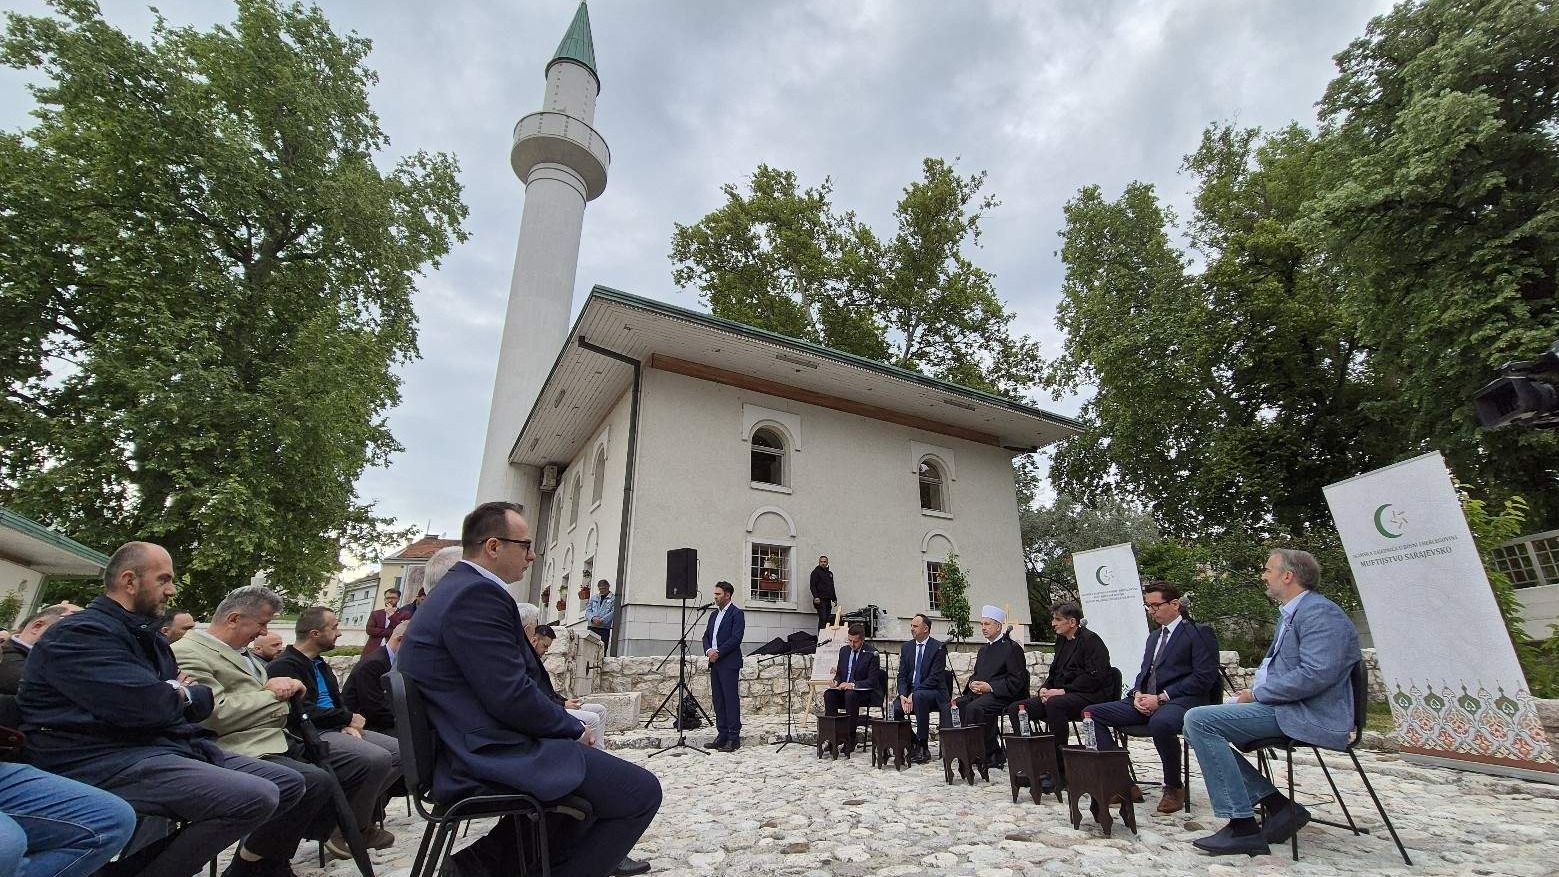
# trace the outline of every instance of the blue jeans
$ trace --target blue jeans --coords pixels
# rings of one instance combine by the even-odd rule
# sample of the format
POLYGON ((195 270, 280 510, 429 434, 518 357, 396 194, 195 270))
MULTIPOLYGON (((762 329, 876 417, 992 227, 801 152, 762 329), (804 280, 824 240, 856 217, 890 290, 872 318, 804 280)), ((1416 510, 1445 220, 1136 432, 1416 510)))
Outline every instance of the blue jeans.
POLYGON ((0 763, 0 874, 22 877, 77 877, 95 871, 121 849, 130 837, 137 819, 129 804, 111 793, 22 764, 0 763))
POLYGON ((1282 736, 1272 706, 1255 702, 1246 704, 1211 705, 1194 708, 1184 715, 1184 735, 1197 757, 1215 816, 1227 819, 1253 817, 1256 802, 1277 791, 1275 787, 1232 747, 1260 739, 1282 736))

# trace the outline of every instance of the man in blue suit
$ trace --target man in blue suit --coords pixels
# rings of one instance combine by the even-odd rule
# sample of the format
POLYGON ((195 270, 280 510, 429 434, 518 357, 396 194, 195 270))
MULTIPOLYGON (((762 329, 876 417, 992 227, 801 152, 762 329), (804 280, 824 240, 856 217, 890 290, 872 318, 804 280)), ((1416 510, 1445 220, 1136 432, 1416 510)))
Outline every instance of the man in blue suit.
MULTIPOLYGON (((516 604, 504 583, 521 579, 534 557, 529 529, 516 504, 491 501, 475 508, 462 522, 462 560, 451 568, 418 611, 396 658, 396 668, 418 684, 440 744, 435 757, 432 794, 443 801, 479 794, 528 793, 546 802, 577 795, 591 804, 595 818, 573 837, 556 838, 551 872, 559 877, 593 877, 647 872, 649 865, 626 857, 652 820, 661 802, 661 787, 652 773, 593 747, 588 729, 543 692, 534 679, 541 671, 533 650, 526 646, 516 604)), ((488 834, 448 860, 445 877, 516 873, 520 857, 510 816, 488 834)))
POLYGON ((714 596, 716 610, 707 624, 702 643, 711 671, 711 687, 716 717, 717 737, 710 747, 716 751, 733 752, 740 748, 741 725, 738 680, 743 661, 741 647, 745 632, 744 612, 733 602, 734 589, 731 583, 722 580, 715 585, 714 596))
POLYGON ((1216 834, 1192 842, 1210 854, 1267 854, 1270 844, 1287 842, 1310 818, 1307 809, 1283 795, 1231 747, 1259 739, 1284 736, 1321 747, 1345 749, 1353 731, 1354 709, 1350 670, 1362 658, 1357 631, 1346 612, 1318 592, 1320 566, 1310 553, 1294 549, 1276 549, 1268 556, 1262 575, 1268 596, 1280 604, 1280 617, 1273 643, 1257 669, 1251 689, 1238 691, 1227 704, 1194 708, 1185 718, 1186 739, 1195 750, 1215 815, 1231 821, 1216 834), (1266 808, 1266 822, 1258 827, 1253 814, 1258 802, 1266 808))
POLYGON ((852 623, 847 630, 847 645, 840 649, 834 677, 829 688, 824 691, 824 713, 834 714, 843 709, 848 716, 852 733, 845 745, 846 754, 854 750, 854 730, 859 723, 860 707, 883 702, 886 696, 886 679, 877 650, 866 641, 864 624, 852 623))
MULTIPOLYGON (((1117 748, 1112 728, 1146 724, 1159 755, 1163 774, 1163 795, 1157 809, 1166 815, 1178 811, 1184 804, 1180 734, 1187 710, 1208 704, 1218 683, 1218 650, 1204 630, 1184 616, 1179 588, 1164 582, 1151 582, 1144 590, 1144 608, 1159 627, 1148 637, 1141 669, 1126 699, 1089 706, 1096 727, 1099 749, 1117 748)), ((1134 800, 1141 800, 1141 791, 1133 787, 1134 800)))
POLYGON ((930 619, 924 614, 916 614, 910 622, 911 640, 901 647, 897 685, 896 715, 914 714, 916 725, 912 736, 913 750, 910 760, 921 765, 930 761, 928 738, 930 709, 935 706, 943 723, 950 723, 950 690, 947 672, 947 654, 944 644, 930 636, 930 619))

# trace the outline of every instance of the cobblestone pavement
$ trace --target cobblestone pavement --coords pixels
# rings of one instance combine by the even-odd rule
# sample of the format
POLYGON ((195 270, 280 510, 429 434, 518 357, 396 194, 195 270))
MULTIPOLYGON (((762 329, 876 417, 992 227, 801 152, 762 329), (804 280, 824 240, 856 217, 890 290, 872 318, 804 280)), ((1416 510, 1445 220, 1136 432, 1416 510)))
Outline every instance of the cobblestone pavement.
MULTIPOLYGON (((673 752, 650 759, 651 746, 675 742, 673 732, 631 732, 609 736, 619 755, 654 770, 664 786, 665 804, 633 854, 651 860, 658 876, 737 875, 744 877, 905 877, 918 874, 1011 877, 1073 873, 1127 875, 1400 874, 1559 875, 1559 787, 1412 765, 1386 753, 1361 756, 1414 862, 1411 870, 1403 864, 1344 756, 1327 760, 1357 821, 1372 832, 1356 838, 1346 830, 1311 825, 1300 833, 1300 862, 1291 862, 1286 845, 1268 857, 1211 859, 1188 843, 1222 825, 1209 812, 1200 778, 1192 768, 1193 813, 1166 817, 1154 813, 1158 795, 1151 787, 1136 811, 1141 834, 1134 835, 1117 821, 1110 839, 1086 818, 1080 831, 1071 828, 1064 803, 1033 804, 1026 793, 1013 805, 1006 771, 992 771, 990 783, 945 785, 940 761, 904 770, 873 769, 864 750, 847 759, 817 761, 812 745, 792 745, 779 752, 759 740, 775 737, 775 722, 748 727, 743 749, 736 754, 673 752)), ((374 853, 379 877, 405 877, 421 834, 421 823, 394 800, 387 827, 399 837, 395 848, 374 853)), ((1299 800, 1319 816, 1341 819, 1315 760, 1306 754, 1295 759, 1299 800)), ((322 868, 302 854, 293 867, 301 877, 348 877, 357 871, 348 861, 322 868)), ((1145 741, 1132 749, 1145 778, 1157 776, 1157 758, 1145 741)), ((689 742, 708 742, 711 732, 690 733, 689 742)))

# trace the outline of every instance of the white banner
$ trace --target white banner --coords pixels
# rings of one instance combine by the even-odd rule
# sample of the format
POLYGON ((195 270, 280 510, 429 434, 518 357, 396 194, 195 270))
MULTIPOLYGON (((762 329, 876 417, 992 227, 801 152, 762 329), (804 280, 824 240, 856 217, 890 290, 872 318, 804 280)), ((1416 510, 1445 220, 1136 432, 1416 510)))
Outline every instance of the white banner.
POLYGON ((1132 544, 1122 544, 1073 554, 1072 558, 1081 601, 1089 629, 1100 636, 1108 648, 1112 666, 1121 671, 1124 691, 1132 686, 1140 669, 1148 635, 1148 625, 1143 604, 1144 599, 1132 544))
POLYGON ((1324 491, 1356 581, 1375 645, 1388 699, 1404 753, 1523 771, 1559 773, 1464 515, 1449 472, 1440 453, 1433 452, 1326 487, 1324 491))

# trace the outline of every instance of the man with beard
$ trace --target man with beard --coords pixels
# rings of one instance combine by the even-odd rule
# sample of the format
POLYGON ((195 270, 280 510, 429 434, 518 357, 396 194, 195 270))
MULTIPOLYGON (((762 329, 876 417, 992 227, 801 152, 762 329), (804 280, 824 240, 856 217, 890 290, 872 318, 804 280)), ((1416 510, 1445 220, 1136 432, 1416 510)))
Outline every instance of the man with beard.
POLYGON ((1006 766, 1005 754, 998 747, 998 728, 1001 717, 1010 704, 1028 698, 1029 680, 1022 647, 1011 640, 1004 630, 1005 612, 993 605, 984 605, 981 611, 980 628, 987 641, 978 652, 972 674, 962 694, 954 703, 964 725, 979 724, 984 726, 987 758, 991 767, 1000 768, 1006 766))

